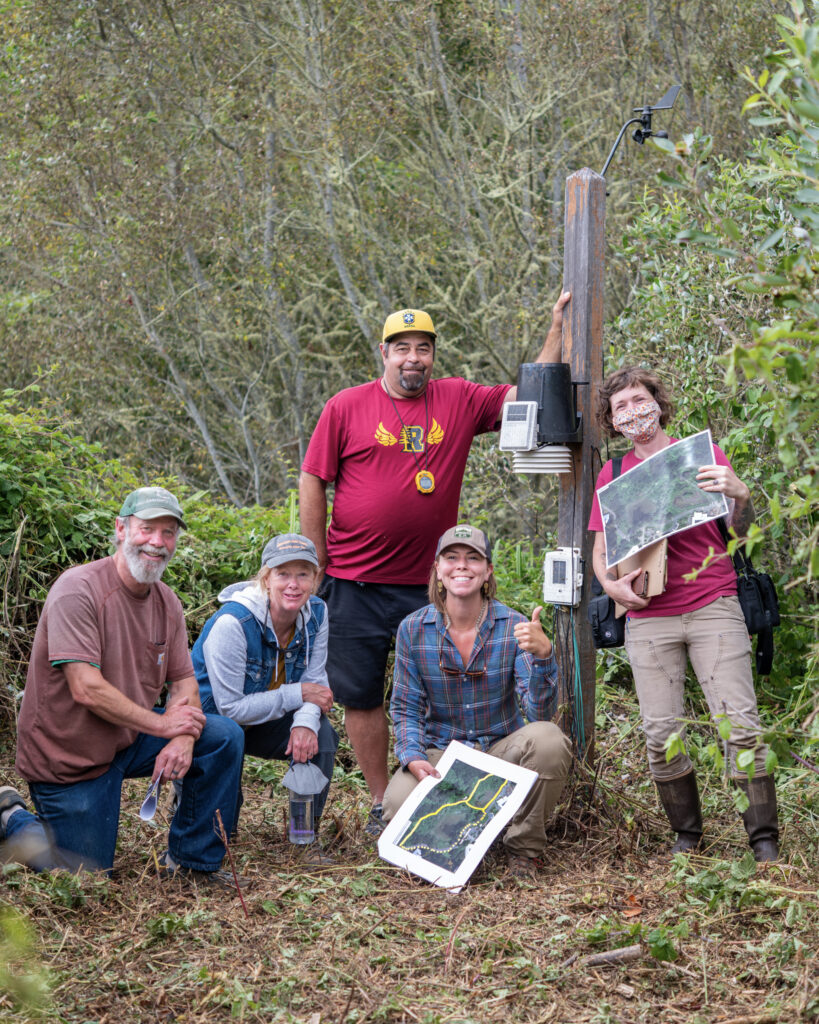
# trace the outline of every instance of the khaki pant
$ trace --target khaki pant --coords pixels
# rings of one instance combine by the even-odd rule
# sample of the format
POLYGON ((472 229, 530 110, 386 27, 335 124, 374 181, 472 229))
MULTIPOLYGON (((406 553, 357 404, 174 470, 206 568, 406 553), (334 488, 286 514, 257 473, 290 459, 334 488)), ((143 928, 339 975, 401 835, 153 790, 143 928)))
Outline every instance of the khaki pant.
POLYGON ((634 678, 646 740, 650 772, 656 780, 672 780, 693 770, 688 754, 678 753, 670 761, 666 760, 665 741, 674 731, 684 738, 684 686, 686 663, 689 658, 713 716, 726 715, 731 724, 726 763, 733 778, 747 778, 746 773, 736 768, 735 758, 740 749, 755 748, 755 772, 757 776, 765 774, 766 745, 756 743, 761 729, 753 683, 750 656, 752 647, 737 597, 719 597, 707 606, 683 615, 628 619, 626 629, 625 646, 634 678))
MULTIPOLYGON (((571 762, 571 745, 558 726, 550 722, 532 722, 493 744, 487 752, 509 763, 521 765, 538 773, 538 779, 504 833, 503 842, 509 852, 531 858, 541 856, 546 849, 545 824, 557 803, 566 780, 571 762)), ((383 799, 383 816, 385 821, 389 821, 418 783, 413 774, 402 768, 392 777, 383 799)), ((437 765, 444 751, 429 747, 425 754, 432 765, 437 765)))

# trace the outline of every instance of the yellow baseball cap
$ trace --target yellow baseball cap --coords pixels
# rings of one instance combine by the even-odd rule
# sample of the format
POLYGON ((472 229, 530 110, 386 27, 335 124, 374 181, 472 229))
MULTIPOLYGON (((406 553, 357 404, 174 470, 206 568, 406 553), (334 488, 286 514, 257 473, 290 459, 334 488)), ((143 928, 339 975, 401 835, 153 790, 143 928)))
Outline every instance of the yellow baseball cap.
POLYGON ((437 337, 432 319, 426 311, 415 309, 405 309, 391 313, 385 321, 382 336, 382 343, 386 344, 399 334, 416 332, 429 334, 434 341, 437 337))

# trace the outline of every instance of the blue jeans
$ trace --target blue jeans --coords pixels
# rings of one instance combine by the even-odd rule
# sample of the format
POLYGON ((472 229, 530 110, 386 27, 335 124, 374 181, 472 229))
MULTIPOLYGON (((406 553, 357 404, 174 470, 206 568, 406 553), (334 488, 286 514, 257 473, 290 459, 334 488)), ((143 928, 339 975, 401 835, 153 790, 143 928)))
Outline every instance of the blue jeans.
MULTIPOLYGON (((185 867, 208 872, 218 870, 226 850, 218 833, 215 813, 218 808, 228 836, 234 828, 241 772, 244 737, 241 728, 230 719, 208 715, 205 727, 194 746, 192 765, 182 781, 180 804, 169 829, 168 849, 174 861, 185 867)), ((28 783, 38 813, 51 829, 58 849, 74 854, 85 868, 110 871, 113 865, 119 819, 122 781, 126 778, 150 777, 158 754, 168 741, 163 738, 140 733, 132 745, 118 753, 107 770, 96 778, 71 784, 28 783)))
MULTIPOLYGON (((286 760, 288 756, 285 753, 289 740, 294 716, 294 712, 289 712, 280 718, 249 727, 245 730, 245 753, 259 758, 286 760)), ((340 739, 325 714, 321 714, 318 736, 318 753, 311 759, 329 780, 327 786, 314 798, 314 819, 317 826, 325 805, 332 779, 336 751, 340 739)))

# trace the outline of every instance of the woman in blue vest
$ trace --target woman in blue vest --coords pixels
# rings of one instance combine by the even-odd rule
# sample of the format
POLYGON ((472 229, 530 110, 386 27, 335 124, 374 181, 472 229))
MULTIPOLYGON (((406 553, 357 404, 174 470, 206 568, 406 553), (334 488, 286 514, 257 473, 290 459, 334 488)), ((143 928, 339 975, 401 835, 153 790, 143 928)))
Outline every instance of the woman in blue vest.
MULTIPOLYGON (((193 663, 204 711, 230 717, 245 729, 245 753, 263 758, 306 762, 311 759, 330 780, 339 738, 326 716, 333 703, 326 670, 328 627, 326 605, 313 594, 319 568, 316 550, 309 538, 296 534, 285 534, 272 538, 264 548, 261 568, 255 579, 230 585, 218 595, 222 606, 206 623, 193 649, 193 663)), ((329 790, 329 784, 314 800, 315 819, 318 824, 329 790)))

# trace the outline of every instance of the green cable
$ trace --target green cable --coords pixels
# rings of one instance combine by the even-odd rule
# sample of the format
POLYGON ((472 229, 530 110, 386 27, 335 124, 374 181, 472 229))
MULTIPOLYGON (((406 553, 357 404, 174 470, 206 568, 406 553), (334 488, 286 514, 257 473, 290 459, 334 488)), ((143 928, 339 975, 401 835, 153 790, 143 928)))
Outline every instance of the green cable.
POLYGON ((584 725, 582 684, 579 665, 579 655, 574 624, 573 607, 570 606, 570 625, 572 636, 574 659, 574 689, 576 724, 576 728, 578 740, 578 755, 582 759, 585 753, 586 746, 584 725))

